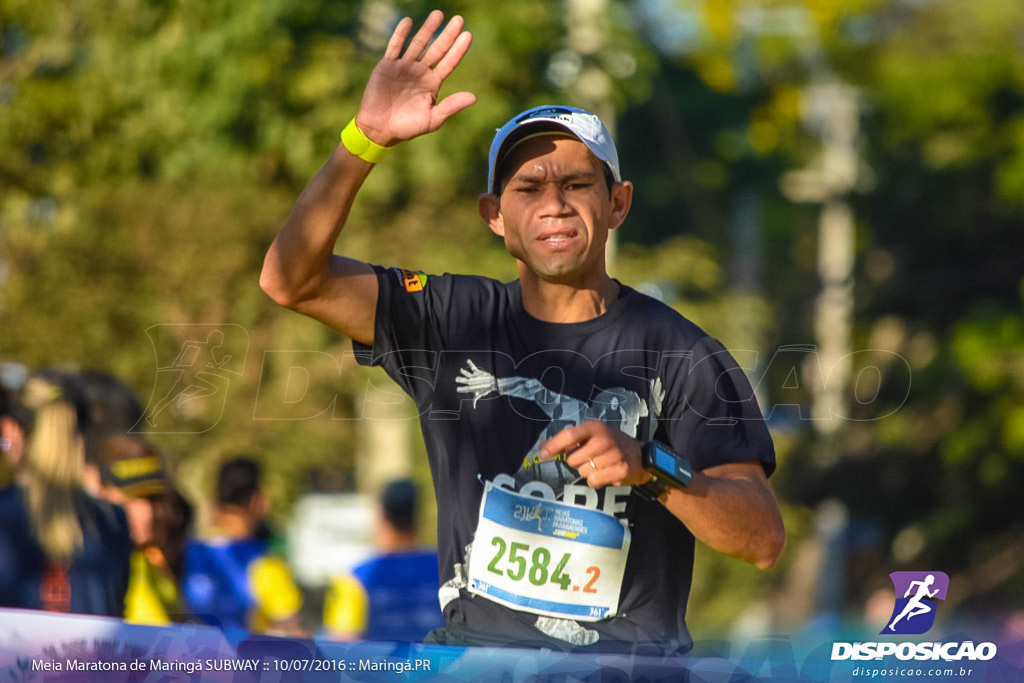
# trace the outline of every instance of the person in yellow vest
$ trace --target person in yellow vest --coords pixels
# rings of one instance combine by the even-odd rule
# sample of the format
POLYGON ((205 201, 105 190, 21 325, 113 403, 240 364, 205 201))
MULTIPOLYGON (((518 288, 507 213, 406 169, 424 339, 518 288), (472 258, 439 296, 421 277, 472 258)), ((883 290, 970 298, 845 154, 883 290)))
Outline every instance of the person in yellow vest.
POLYGON ((187 619, 187 613, 179 589, 184 545, 191 528, 192 508, 186 499, 172 487, 166 475, 163 460, 158 450, 149 442, 141 438, 117 435, 104 440, 100 450, 99 463, 102 497, 125 508, 135 549, 131 557, 128 589, 125 599, 124 616, 127 622, 152 625, 165 625, 187 619))

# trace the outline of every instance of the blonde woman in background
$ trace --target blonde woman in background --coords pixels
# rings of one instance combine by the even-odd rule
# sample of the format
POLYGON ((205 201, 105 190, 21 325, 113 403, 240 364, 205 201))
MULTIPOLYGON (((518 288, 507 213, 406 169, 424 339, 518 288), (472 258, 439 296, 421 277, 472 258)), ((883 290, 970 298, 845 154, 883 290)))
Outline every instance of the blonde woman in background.
POLYGON ((83 485, 85 468, 83 434, 88 414, 74 375, 48 370, 33 372, 22 388, 19 401, 31 416, 25 451, 13 484, 0 492, 0 606, 40 609, 121 617, 123 613, 132 543, 123 509, 89 495, 83 485))

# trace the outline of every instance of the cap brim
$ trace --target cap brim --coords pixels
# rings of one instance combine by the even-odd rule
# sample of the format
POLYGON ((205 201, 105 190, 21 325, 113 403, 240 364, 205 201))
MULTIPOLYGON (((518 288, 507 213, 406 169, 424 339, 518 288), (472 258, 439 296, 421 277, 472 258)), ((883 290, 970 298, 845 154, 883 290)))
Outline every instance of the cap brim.
POLYGON ((161 494, 165 492, 167 488, 164 482, 159 480, 152 480, 150 481, 139 482, 117 487, 123 494, 129 498, 143 498, 161 494))

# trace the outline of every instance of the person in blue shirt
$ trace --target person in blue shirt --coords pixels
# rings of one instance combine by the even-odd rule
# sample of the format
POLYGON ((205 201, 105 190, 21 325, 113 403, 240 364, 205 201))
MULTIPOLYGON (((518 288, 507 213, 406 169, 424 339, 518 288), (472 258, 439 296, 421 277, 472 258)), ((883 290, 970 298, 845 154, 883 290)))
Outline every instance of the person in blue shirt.
POLYGON ((442 626, 444 622, 437 594, 439 579, 438 556, 435 550, 420 547, 417 543, 417 513, 418 493, 415 483, 408 479, 399 479, 386 484, 381 495, 375 538, 380 554, 356 566, 350 576, 335 578, 331 583, 325 601, 325 628, 331 638, 341 640, 365 639, 370 640, 420 642, 433 629, 442 626))
POLYGON ((191 612, 197 619, 225 630, 234 629, 288 636, 304 636, 299 619, 303 598, 285 561, 273 552, 267 535, 262 532, 268 508, 267 499, 261 489, 259 464, 250 458, 240 457, 225 462, 218 472, 216 505, 211 529, 205 538, 190 540, 185 547, 182 586, 185 600, 191 612))

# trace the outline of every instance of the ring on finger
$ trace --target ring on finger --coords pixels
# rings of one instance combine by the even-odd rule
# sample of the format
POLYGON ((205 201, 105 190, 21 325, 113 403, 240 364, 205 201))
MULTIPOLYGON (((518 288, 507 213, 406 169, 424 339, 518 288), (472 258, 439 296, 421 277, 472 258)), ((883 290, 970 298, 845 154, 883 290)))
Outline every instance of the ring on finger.
POLYGON ((596 465, 593 460, 594 459, 590 459, 589 462, 589 463, 592 468, 592 469, 596 471, 598 469, 596 465))

